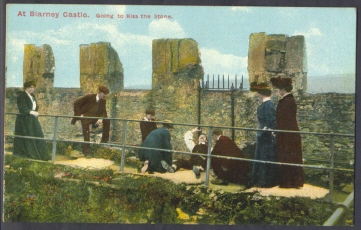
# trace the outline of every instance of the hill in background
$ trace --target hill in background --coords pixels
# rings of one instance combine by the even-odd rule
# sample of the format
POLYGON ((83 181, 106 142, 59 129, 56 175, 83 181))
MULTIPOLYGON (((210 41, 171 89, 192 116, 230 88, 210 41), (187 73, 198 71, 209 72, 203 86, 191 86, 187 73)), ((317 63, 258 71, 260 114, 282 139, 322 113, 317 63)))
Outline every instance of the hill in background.
MULTIPOLYGON (((331 75, 315 76, 307 76, 307 93, 315 94, 316 93, 355 93, 355 89, 356 81, 355 74, 342 74, 344 75, 336 74, 331 75)), ((134 89, 147 90, 151 89, 151 85, 141 85, 136 84, 132 85, 126 85, 124 89, 134 89)), ((249 88, 248 78, 244 78, 244 83, 243 87, 248 90, 249 88)), ((237 79, 238 83, 238 87, 241 79, 237 79)), ((217 81, 215 81, 215 85, 218 86, 217 81)), ((222 82, 219 86, 222 87, 222 82)), ((225 84, 227 85, 227 81, 225 84)))
POLYGON ((308 76, 307 79, 307 93, 312 93, 310 94, 319 93, 354 93, 356 92, 356 79, 355 74, 344 74, 342 75, 336 74, 332 75, 316 76, 308 76))

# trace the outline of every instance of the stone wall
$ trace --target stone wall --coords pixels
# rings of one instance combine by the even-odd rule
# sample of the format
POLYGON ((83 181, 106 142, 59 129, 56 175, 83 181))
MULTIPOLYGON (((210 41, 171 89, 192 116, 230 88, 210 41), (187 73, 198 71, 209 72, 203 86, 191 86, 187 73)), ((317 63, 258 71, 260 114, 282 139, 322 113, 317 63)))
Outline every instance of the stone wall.
MULTIPOLYGON (((232 123, 231 114, 231 92, 199 90, 198 84, 203 75, 203 70, 197 43, 191 39, 161 39, 153 41, 153 90, 124 90, 122 86, 123 76, 120 62, 108 43, 80 47, 87 48, 80 53, 95 54, 98 49, 109 58, 113 64, 107 68, 110 72, 105 72, 97 67, 99 71, 92 71, 87 69, 89 64, 82 62, 81 67, 81 77, 87 78, 95 84, 102 84, 111 87, 109 80, 114 72, 117 79, 112 79, 121 86, 111 90, 107 100, 108 115, 113 118, 128 119, 133 120, 127 122, 127 145, 139 145, 141 141, 139 122, 144 116, 144 111, 149 108, 155 109, 157 121, 169 119, 176 123, 189 124, 198 124, 198 97, 200 93, 201 111, 200 125, 230 127, 232 123)), ((299 125, 302 131, 327 133, 331 132, 353 134, 355 122, 355 94, 298 94, 296 98, 298 109, 298 117, 299 125)), ((51 93, 47 93, 37 86, 36 94, 40 108, 40 114, 60 115, 58 125, 58 138, 64 140, 82 140, 81 127, 79 122, 74 126, 69 123, 73 114, 73 103, 76 98, 85 94, 83 85, 82 88, 53 88, 51 93)), ((256 111, 259 104, 255 93, 247 91, 234 91, 235 107, 235 127, 252 128, 257 128, 256 111)), ((330 143, 329 137, 304 134, 302 137, 305 157, 315 157, 329 160, 330 143)), ((352 161, 354 157, 354 141, 349 138, 335 138, 335 145, 336 159, 344 161, 352 161)), ((255 132, 247 130, 236 130, 235 135, 235 141, 239 147, 244 148, 255 144, 255 132)), ((178 125, 171 133, 174 150, 187 151, 182 137, 184 132, 192 128, 186 125, 178 125)), ((16 92, 23 89, 17 88, 6 88, 5 112, 17 112, 16 103, 16 92)), ((122 144, 124 122, 114 120, 111 124, 111 142, 122 144)), ((40 119, 46 138, 52 138, 54 130, 54 118, 40 117, 40 119)), ((5 131, 8 135, 13 133, 15 116, 5 115, 5 131)), ((256 63, 252 62, 249 68, 254 70, 256 63)), ((231 136, 231 130, 225 130, 226 136, 231 136)), ((277 104, 278 98, 273 96, 272 100, 277 104)), ((96 90, 90 87, 84 87, 90 91, 96 90)), ((203 129, 204 133, 208 133, 208 129, 203 129)))

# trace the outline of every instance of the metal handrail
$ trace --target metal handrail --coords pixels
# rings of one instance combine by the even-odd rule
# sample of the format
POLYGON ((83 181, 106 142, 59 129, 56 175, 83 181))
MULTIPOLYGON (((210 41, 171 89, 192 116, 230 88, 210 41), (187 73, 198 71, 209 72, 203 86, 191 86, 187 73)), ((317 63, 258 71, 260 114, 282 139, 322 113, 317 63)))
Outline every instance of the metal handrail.
POLYGON ((340 226, 345 225, 346 219, 347 219, 347 215, 349 212, 350 207, 354 206, 353 205, 354 199, 354 192, 350 193, 343 203, 339 203, 337 206, 337 208, 333 214, 329 217, 329 219, 324 222, 323 226, 340 226))
MULTIPOLYGON (((176 123, 172 123, 173 125, 190 126, 201 127, 205 127, 209 128, 208 136, 208 140, 212 140, 212 132, 214 128, 245 130, 250 131, 280 132, 289 133, 294 133, 314 135, 329 135, 330 139, 331 147, 330 145, 331 152, 330 167, 319 166, 299 164, 282 163, 280 162, 262 161, 242 158, 211 155, 211 144, 208 145, 207 155, 198 153, 194 153, 184 152, 172 150, 156 149, 156 150, 160 150, 174 153, 189 154, 198 155, 207 157, 206 178, 205 185, 208 186, 209 182, 210 162, 212 157, 246 161, 267 163, 271 164, 282 165, 287 165, 301 167, 308 167, 312 168, 325 169, 330 171, 329 200, 332 203, 333 183, 333 176, 334 170, 354 171, 354 170, 334 168, 333 160, 334 152, 333 148, 334 146, 334 137, 336 136, 351 137, 355 136, 351 134, 323 133, 307 132, 296 131, 278 130, 267 130, 251 128, 221 126, 217 126, 194 124, 176 123)), ((55 120, 54 125, 54 131, 52 139, 32 137, 28 137, 15 135, 6 135, 8 136, 21 137, 23 138, 36 139, 53 140, 52 160, 53 164, 55 160, 56 149, 56 145, 57 141, 70 142, 82 143, 120 147, 120 145, 113 144, 109 143, 95 143, 82 141, 64 140, 59 140, 56 138, 57 134, 58 119, 59 117, 68 118, 74 118, 86 119, 90 118, 99 119, 103 119, 118 120, 123 121, 123 132, 122 143, 121 147, 122 151, 120 171, 124 172, 125 152, 125 148, 150 149, 155 149, 153 148, 148 148, 136 146, 125 145, 126 135, 126 130, 127 122, 142 122, 142 120, 126 119, 119 118, 97 117, 69 116, 65 115, 38 115, 41 116, 54 117, 55 120)), ((4 113, 11 115, 19 115, 19 113, 4 113)), ((162 123, 162 121, 158 121, 157 123, 162 123)))
MULTIPOLYGON (((211 128, 227 129, 231 129, 249 131, 257 131, 274 132, 291 133, 306 134, 313 135, 332 136, 351 137, 355 137, 355 135, 353 134, 330 133, 305 132, 303 131, 281 130, 271 129, 263 130, 265 129, 250 128, 240 127, 222 126, 204 125, 196 124, 182 123, 178 123, 172 122, 173 125, 186 126, 192 126, 197 127, 202 126, 200 127, 208 128, 213 127, 211 128)), ((144 120, 130 119, 119 118, 101 117, 80 116, 60 115, 44 114, 40 114, 37 116, 66 118, 93 119, 99 119, 116 120, 121 121, 140 122, 144 120)), ((7 112, 4 114, 15 115, 22 115, 19 113, 7 112)), ((155 121, 155 123, 162 123, 162 121, 155 121)))

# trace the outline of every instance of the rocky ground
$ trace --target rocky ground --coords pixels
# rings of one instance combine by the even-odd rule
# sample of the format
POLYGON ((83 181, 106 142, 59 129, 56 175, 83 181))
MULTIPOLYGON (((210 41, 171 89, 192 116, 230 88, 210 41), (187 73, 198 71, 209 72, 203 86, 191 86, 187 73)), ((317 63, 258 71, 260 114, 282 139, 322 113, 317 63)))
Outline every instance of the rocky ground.
MULTIPOLYGON (((295 189, 289 189, 279 188, 278 186, 270 188, 255 188, 255 187, 246 189, 243 185, 230 184, 226 186, 214 185, 210 183, 209 184, 210 187, 217 190, 222 190, 226 192, 230 192, 234 193, 241 192, 251 192, 257 190, 261 196, 268 196, 291 197, 299 196, 300 197, 308 197, 312 199, 321 198, 326 197, 328 193, 327 189, 307 184, 305 184, 303 188, 295 189)), ((84 158, 83 156, 75 157, 72 159, 68 157, 59 155, 55 158, 55 164, 70 165, 75 167, 92 168, 97 169, 101 169, 109 167, 115 171, 119 173, 126 173, 139 174, 136 168, 125 167, 123 172, 120 171, 120 165, 116 165, 113 161, 104 159, 94 158, 84 158)), ((198 180, 195 176, 192 170, 180 170, 173 173, 157 173, 151 174, 145 173, 144 176, 152 176, 159 177, 173 181, 175 183, 184 183, 192 185, 200 185, 205 184, 205 173, 201 173, 201 176, 198 180)))

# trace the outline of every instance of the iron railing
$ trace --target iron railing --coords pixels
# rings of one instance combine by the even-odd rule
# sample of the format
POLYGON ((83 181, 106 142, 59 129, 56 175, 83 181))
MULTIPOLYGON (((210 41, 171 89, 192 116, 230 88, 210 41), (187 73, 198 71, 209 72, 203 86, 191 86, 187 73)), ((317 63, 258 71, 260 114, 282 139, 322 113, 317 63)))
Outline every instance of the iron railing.
POLYGON ((225 80, 225 75, 220 76, 220 73, 215 79, 215 77, 214 73, 211 78, 212 82, 211 83, 209 73, 206 78, 203 75, 203 78, 201 82, 200 81, 200 86, 202 89, 211 90, 244 90, 243 74, 241 77, 241 81, 239 86, 238 88, 237 78, 238 80, 237 73, 234 77, 234 81, 230 80, 229 73, 226 78, 225 80))
MULTIPOLYGON (((206 176, 205 185, 208 187, 209 183, 210 165, 212 157, 253 162, 265 163, 279 165, 285 165, 308 168, 328 170, 330 179, 329 186, 329 194, 328 201, 332 202, 334 171, 337 170, 354 172, 354 169, 336 168, 334 166, 334 136, 354 138, 353 134, 322 133, 310 132, 275 130, 265 130, 261 129, 237 127, 217 126, 180 123, 172 123, 175 125, 182 126, 199 127, 208 128, 208 132, 207 136, 209 141, 207 154, 195 153, 173 150, 168 150, 151 148, 147 148, 139 146, 130 145, 126 145, 127 129, 128 122, 141 122, 142 120, 123 119, 119 118, 97 117, 88 117, 86 118, 105 119, 123 121, 123 126, 122 141, 121 145, 116 143, 100 143, 80 141, 70 140, 61 140, 57 139, 58 121, 59 118, 85 118, 78 116, 52 115, 40 115, 38 116, 50 117, 54 117, 54 129, 52 138, 43 138, 5 134, 5 136, 12 137, 16 137, 32 139, 40 139, 52 141, 52 162, 55 163, 56 149, 57 142, 85 143, 112 147, 122 149, 121 158, 120 171, 124 173, 125 153, 125 149, 133 148, 134 149, 152 149, 165 151, 177 154, 194 155, 205 156, 207 159, 206 176), (214 128, 237 130, 250 131, 280 132, 289 133, 295 133, 311 135, 316 135, 329 136, 330 140, 330 167, 322 166, 318 165, 298 164, 284 163, 242 158, 233 157, 215 156, 211 155, 211 147, 212 133, 214 128)), ((4 113, 8 115, 18 115, 18 113, 4 113)))
POLYGON ((337 209, 335 211, 329 218, 329 219, 324 222, 323 226, 341 226, 345 225, 347 217, 350 211, 350 209, 353 205, 354 199, 354 192, 350 193, 344 202, 340 203, 337 205, 337 209))

